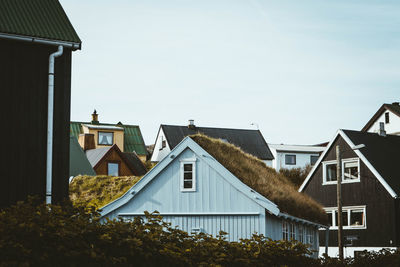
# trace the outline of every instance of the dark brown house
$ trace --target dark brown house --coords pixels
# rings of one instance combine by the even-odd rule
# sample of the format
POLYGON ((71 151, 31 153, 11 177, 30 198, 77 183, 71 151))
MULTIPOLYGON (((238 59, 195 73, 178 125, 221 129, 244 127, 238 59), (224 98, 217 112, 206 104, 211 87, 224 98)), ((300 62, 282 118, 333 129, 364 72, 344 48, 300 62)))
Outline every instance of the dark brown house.
MULTIPOLYGON (((346 256, 354 256, 358 251, 369 250, 378 250, 382 248, 400 248, 400 136, 392 135, 386 135, 382 133, 373 133, 345 130, 339 130, 302 185, 299 190, 309 195, 322 204, 330 217, 329 246, 329 256, 337 256, 337 205, 336 146, 339 145, 342 155, 342 190, 344 250, 346 256), (357 150, 355 147, 362 144, 366 146, 357 150)), ((325 240, 325 231, 320 231, 320 253, 324 252, 325 240)))
POLYGON ((44 199, 46 191, 47 130, 49 79, 54 77, 53 131, 51 131, 53 136, 52 178, 51 188, 53 202, 58 202, 68 197, 69 149, 70 96, 71 88, 71 63, 72 51, 81 48, 81 42, 79 38, 60 4, 57 0, 1 0, 0 5, 0 78, 2 98, 1 109, 4 139, 2 143, 3 149, 8 152, 2 156, 1 165, 0 207, 5 207, 17 201, 26 199, 28 195, 37 195, 44 199), (50 72, 50 55, 59 50, 58 56, 54 60, 54 73, 50 72))

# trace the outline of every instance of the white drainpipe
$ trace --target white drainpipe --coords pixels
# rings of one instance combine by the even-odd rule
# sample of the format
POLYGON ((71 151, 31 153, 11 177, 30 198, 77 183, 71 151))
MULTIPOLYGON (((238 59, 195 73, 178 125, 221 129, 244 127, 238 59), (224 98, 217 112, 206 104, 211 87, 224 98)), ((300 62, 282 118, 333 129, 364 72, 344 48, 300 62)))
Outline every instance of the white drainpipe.
POLYGON ((52 200, 52 167, 53 145, 53 124, 54 102, 54 70, 55 58, 61 56, 63 53, 63 46, 59 45, 57 52, 50 54, 49 59, 48 85, 48 111, 47 142, 47 151, 46 174, 46 204, 51 204, 52 200))

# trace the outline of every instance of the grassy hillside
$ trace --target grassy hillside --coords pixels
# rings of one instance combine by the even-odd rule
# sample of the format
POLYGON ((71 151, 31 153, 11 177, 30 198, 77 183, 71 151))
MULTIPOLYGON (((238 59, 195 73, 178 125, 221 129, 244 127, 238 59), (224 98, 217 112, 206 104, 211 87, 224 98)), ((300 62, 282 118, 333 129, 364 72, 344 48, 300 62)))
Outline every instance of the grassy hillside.
POLYGON ((73 179, 69 186, 70 193, 69 191, 70 198, 74 205, 95 206, 93 207, 99 208, 118 198, 124 194, 128 189, 138 182, 141 177, 131 176, 118 177, 104 176, 78 176, 73 179))

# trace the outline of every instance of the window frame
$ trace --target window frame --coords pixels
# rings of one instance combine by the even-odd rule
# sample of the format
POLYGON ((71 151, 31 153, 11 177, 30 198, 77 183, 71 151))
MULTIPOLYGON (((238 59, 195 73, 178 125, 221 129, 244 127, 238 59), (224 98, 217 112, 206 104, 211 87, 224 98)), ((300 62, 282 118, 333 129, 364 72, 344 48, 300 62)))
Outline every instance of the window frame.
POLYGON ((285 165, 296 165, 297 159, 296 160, 296 155, 294 154, 285 154, 285 165), (294 157, 294 163, 287 163, 287 158, 288 156, 293 157, 294 157))
MULTIPOLYGON (((343 225, 343 229, 367 229, 366 208, 365 204, 360 206, 348 206, 342 207, 342 213, 343 211, 347 212, 347 220, 348 224, 347 225, 343 225), (362 210, 363 216, 362 215, 363 224, 359 226, 354 226, 350 225, 351 223, 351 212, 354 211, 360 211, 358 210, 362 210)), ((325 211, 332 214, 332 218, 331 225, 329 228, 331 230, 336 230, 339 228, 336 224, 336 216, 338 208, 336 207, 328 207, 323 209, 325 210, 325 211)))
POLYGON ((282 240, 286 240, 288 241, 290 237, 290 227, 289 229, 290 225, 289 222, 285 221, 287 220, 282 220, 282 240))
POLYGON ((385 112, 385 116, 384 114, 385 118, 385 124, 389 124, 390 122, 390 117, 389 112, 385 112))
MULTIPOLYGON (((342 163, 341 170, 341 183, 343 184, 360 182, 361 181, 360 168, 360 158, 356 157, 358 158, 346 158, 341 160, 341 165, 342 163), (358 178, 356 179, 344 179, 344 167, 345 163, 353 162, 357 161, 358 174, 358 178)), ((327 165, 330 165, 337 164, 337 160, 329 160, 331 161, 326 161, 322 162, 323 171, 323 180, 322 185, 330 185, 337 184, 337 180, 333 181, 327 181, 327 173, 326 169, 327 165)))
POLYGON ((120 171, 121 167, 120 169, 121 162, 117 161, 107 161, 107 176, 111 176, 113 175, 109 175, 109 166, 110 162, 112 164, 117 164, 118 166, 118 175, 116 176, 112 176, 115 177, 119 177, 120 175, 120 171))
POLYGON ((196 163, 197 159, 195 158, 187 158, 189 159, 184 159, 180 160, 180 191, 183 192, 194 192, 197 190, 196 181, 196 163), (192 188, 184 188, 184 165, 187 164, 192 164, 192 188))
POLYGON ((97 144, 99 145, 106 146, 112 146, 114 143, 114 132, 111 132, 98 131, 97 136, 98 136, 97 140, 97 144), (112 143, 110 144, 101 144, 100 141, 100 135, 101 133, 105 133, 109 134, 111 133, 112 135, 112 143))
POLYGON ((318 155, 310 155, 310 165, 313 166, 317 163, 320 156, 318 155), (312 160, 313 157, 316 157, 316 159, 313 165, 312 160))

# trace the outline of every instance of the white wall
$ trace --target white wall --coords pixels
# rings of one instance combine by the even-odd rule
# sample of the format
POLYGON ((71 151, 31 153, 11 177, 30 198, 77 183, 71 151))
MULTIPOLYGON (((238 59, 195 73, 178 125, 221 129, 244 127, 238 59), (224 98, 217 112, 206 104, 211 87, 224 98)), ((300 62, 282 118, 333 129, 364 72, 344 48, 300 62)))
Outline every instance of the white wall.
POLYGON ((380 126, 379 127, 380 122, 381 122, 385 123, 385 130, 387 134, 395 134, 400 135, 400 117, 395 114, 392 112, 386 109, 382 114, 374 123, 368 130, 368 132, 377 133, 379 132, 380 126), (389 123, 386 123, 385 122, 385 113, 389 111, 389 123))
POLYGON ((278 171, 282 168, 290 169, 295 168, 300 168, 304 167, 309 164, 310 164, 311 156, 319 156, 319 154, 317 153, 303 153, 276 151, 277 152, 273 153, 275 158, 273 161, 273 168, 274 168, 278 171), (296 157, 296 164, 294 165, 286 165, 285 162, 285 155, 295 155, 296 157))
POLYGON ((168 144, 168 142, 166 142, 166 147, 162 148, 162 140, 166 140, 165 135, 161 127, 160 127, 156 142, 155 143, 155 144, 153 152, 151 159, 152 162, 158 162, 162 160, 171 150, 168 144))

